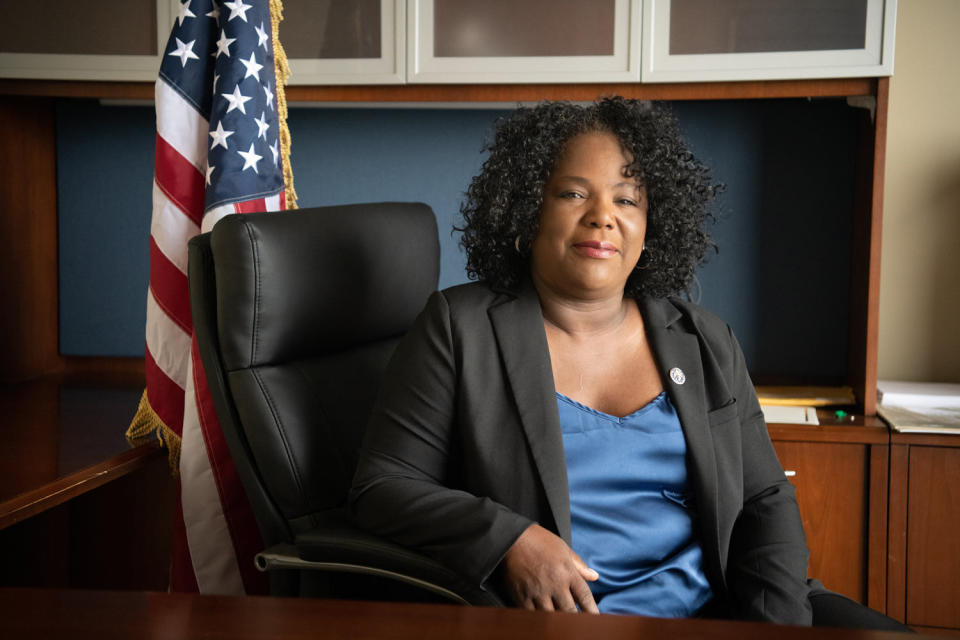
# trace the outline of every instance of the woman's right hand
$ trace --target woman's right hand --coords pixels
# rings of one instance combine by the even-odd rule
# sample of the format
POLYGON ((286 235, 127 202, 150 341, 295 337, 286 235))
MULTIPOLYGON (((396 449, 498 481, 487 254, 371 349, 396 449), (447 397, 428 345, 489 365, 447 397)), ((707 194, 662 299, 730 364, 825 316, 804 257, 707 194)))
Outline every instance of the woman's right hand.
POLYGON ((599 613, 591 591, 586 581, 595 581, 599 577, 561 538, 536 523, 526 529, 506 553, 501 564, 502 578, 507 591, 514 603, 527 609, 553 610, 574 612, 578 610, 591 613, 599 613))

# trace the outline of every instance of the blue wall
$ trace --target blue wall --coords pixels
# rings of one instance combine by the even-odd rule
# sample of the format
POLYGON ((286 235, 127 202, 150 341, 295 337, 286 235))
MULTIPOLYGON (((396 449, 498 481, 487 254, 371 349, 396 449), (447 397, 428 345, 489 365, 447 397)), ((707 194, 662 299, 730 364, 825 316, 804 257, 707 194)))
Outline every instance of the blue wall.
POLYGON ((56 109, 59 248, 60 334, 60 352, 66 355, 143 356, 144 340, 155 127, 153 108, 104 108, 91 101, 60 101, 56 109))
MULTIPOLYGON (((855 140, 854 112, 841 101, 774 100, 675 103, 674 108, 694 150, 727 186, 711 230, 719 249, 700 270, 693 297, 729 321, 742 343, 753 373, 842 377, 845 371, 848 310, 851 189, 855 140)), ((58 106, 58 186, 60 207, 61 352, 68 355, 143 355, 154 124, 152 108, 102 106, 89 101, 62 101, 58 106)), ((441 288, 465 281, 463 255, 451 230, 457 219, 462 194, 483 160, 481 147, 501 111, 464 109, 291 109, 289 121, 293 137, 293 167, 301 207, 381 200, 413 200, 427 202, 437 214, 442 253, 441 288)))
POLYGON ((490 110, 374 109, 290 110, 288 122, 293 140, 294 183, 301 207, 377 201, 421 201, 431 206, 437 218, 441 247, 440 289, 465 282, 465 256, 456 244, 460 236, 452 236, 452 226, 458 222, 460 202, 471 179, 479 170, 485 155, 480 152, 495 120, 507 112, 490 110))

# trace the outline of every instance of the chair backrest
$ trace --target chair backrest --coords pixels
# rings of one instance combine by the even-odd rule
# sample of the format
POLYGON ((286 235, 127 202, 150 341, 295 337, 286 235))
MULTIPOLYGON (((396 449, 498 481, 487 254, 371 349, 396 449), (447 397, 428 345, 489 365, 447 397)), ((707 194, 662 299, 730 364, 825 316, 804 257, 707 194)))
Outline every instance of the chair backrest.
POLYGON ((377 203, 304 209, 290 212, 227 216, 211 232, 192 239, 189 246, 189 275, 192 312, 200 354, 219 422, 267 546, 291 540, 294 534, 312 527, 322 511, 343 506, 351 482, 359 446, 384 368, 396 345, 438 284, 439 248, 436 220, 429 206, 417 203, 377 203))

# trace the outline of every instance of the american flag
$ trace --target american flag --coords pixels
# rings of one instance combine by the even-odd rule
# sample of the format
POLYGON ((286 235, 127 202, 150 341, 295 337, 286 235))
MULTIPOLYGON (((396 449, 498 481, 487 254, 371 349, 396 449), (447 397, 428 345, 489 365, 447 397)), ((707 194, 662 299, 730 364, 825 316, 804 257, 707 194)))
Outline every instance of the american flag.
POLYGON ((150 277, 147 305, 145 372, 147 389, 131 431, 139 424, 156 427, 174 455, 179 441, 180 498, 174 526, 171 590, 231 594, 266 592, 266 582, 253 566, 253 555, 263 548, 259 533, 214 413, 192 328, 187 281, 187 242, 195 234, 208 231, 226 214, 285 209, 285 194, 280 135, 282 86, 276 85, 270 0, 181 0, 155 87, 157 129, 150 250, 150 277))

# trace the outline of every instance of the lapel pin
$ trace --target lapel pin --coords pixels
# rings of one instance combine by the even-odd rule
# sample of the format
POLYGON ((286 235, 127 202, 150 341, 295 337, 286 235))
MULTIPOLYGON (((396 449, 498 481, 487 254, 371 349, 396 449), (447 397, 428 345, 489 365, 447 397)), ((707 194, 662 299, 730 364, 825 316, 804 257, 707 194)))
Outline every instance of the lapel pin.
POLYGON ((685 382, 685 374, 679 367, 675 367, 670 370, 669 375, 673 382, 679 385, 683 385, 685 382))

